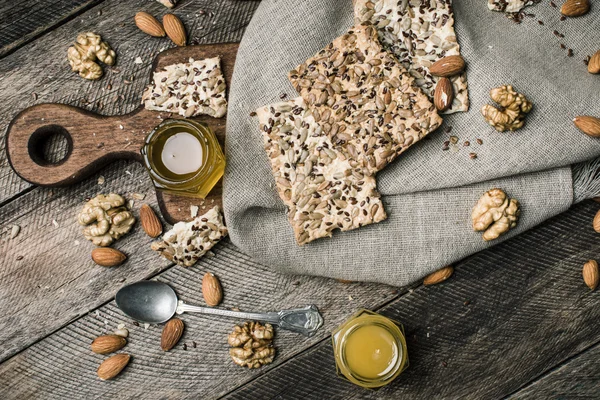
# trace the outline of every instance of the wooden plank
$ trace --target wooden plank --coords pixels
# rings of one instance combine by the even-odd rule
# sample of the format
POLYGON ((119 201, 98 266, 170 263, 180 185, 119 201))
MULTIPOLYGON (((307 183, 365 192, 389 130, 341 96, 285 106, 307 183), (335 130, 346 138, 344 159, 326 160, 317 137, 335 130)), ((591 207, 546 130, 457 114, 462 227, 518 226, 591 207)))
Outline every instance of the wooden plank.
POLYGON ((599 397, 598 390, 600 387, 600 370, 598 367, 598 360, 600 360, 600 345, 596 344, 593 348, 588 349, 559 367, 548 373, 507 398, 509 400, 527 400, 546 399, 546 400, 575 398, 586 399, 593 399, 599 397))
MULTIPOLYGON (((468 258, 457 265, 455 274, 449 281, 437 286, 418 288, 380 310, 383 314, 404 323, 407 333, 410 367, 391 385, 376 392, 363 391, 336 376, 331 345, 326 341, 231 393, 228 399, 267 398, 305 399, 402 398, 428 399, 435 398, 460 398, 493 399, 507 396, 541 374, 600 340, 597 322, 600 315, 600 291, 591 292, 583 283, 581 275, 582 264, 600 253, 599 235, 592 230, 591 221, 599 207, 596 203, 586 202, 535 229, 497 246, 468 258)), ((578 388, 573 385, 569 397, 579 397, 578 388)))
MULTIPOLYGON (((174 267, 160 274, 157 279, 174 286, 180 298, 191 304, 202 304, 201 282, 204 272, 211 271, 219 277, 224 289, 224 301, 221 306, 227 308, 237 307, 246 311, 263 311, 297 307, 316 303, 325 319, 325 326, 312 338, 277 329, 275 341, 277 355, 274 363, 258 370, 250 370, 234 365, 228 354, 227 335, 237 321, 193 314, 182 315, 186 325, 184 336, 174 350, 164 353, 160 348, 161 325, 153 325, 148 328, 133 325, 112 302, 85 316, 37 343, 0 365, 0 399, 93 397, 98 398, 192 398, 213 399, 258 376, 289 359, 328 336, 328 332, 357 308, 376 308, 398 296, 398 290, 384 285, 368 284, 344 284, 333 280, 279 274, 253 261, 226 240, 214 248, 215 257, 204 257, 192 268, 174 267), (130 331, 129 344, 122 350, 133 355, 132 362, 116 380, 102 383, 96 376, 96 370, 101 361, 107 357, 91 353, 89 345, 97 335, 112 332, 120 322, 125 322, 130 331)), ((132 266, 126 265, 119 268, 126 272, 132 266)), ((155 265, 157 261, 150 259, 145 261, 155 265)))
MULTIPOLYGON (((166 38, 153 38, 141 32, 134 24, 133 15, 142 9, 160 17, 169 10, 156 1, 139 0, 131 1, 105 0, 102 5, 102 14, 98 16, 94 9, 63 25, 0 60, 0 188, 0 206, 31 186, 16 176, 8 164, 4 151, 5 144, 4 135, 8 124, 19 111, 34 104, 54 102, 72 105, 105 115, 117 115, 130 113, 139 105, 142 92, 150 74, 152 59, 161 51, 175 46, 166 38), (86 81, 71 71, 66 59, 66 50, 78 33, 86 30, 92 30, 100 34, 117 51, 117 62, 115 68, 105 68, 105 75, 100 81, 86 81), (142 63, 136 64, 138 56, 142 63)), ((240 40, 244 30, 259 2, 255 1, 220 0, 192 0, 181 3, 174 11, 183 20, 192 43, 212 43, 235 42, 240 40)))
MULTIPOLYGON (((26 2, 7 1, 0 3, 0 58, 24 45, 64 22, 71 19, 102 2, 102 0, 33 0, 26 2)), ((101 12, 100 6, 96 12, 101 12)))

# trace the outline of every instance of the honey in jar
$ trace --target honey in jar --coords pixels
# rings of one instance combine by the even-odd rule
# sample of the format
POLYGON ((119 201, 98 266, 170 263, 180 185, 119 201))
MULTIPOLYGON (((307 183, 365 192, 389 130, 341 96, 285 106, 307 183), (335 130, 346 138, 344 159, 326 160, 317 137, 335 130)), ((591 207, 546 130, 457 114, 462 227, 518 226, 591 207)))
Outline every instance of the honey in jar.
POLYGON ((147 169, 156 188, 174 194, 205 198, 222 176, 225 168, 225 159, 220 146, 214 134, 207 125, 196 121, 177 119, 168 119, 157 126, 147 137, 141 152, 147 169))
POLYGON ((365 388, 376 388, 386 385, 396 378, 400 373, 408 367, 408 357, 403 329, 401 325, 379 314, 366 310, 360 310, 337 329, 333 333, 332 337, 337 370, 339 375, 353 383, 365 388))

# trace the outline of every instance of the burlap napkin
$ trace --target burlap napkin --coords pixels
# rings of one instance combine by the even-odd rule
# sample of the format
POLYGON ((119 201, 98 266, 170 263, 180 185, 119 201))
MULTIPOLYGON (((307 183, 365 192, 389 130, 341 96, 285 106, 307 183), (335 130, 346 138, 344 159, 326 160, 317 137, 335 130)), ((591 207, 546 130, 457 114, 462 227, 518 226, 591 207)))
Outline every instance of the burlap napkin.
POLYGON ((516 24, 499 13, 488 10, 486 1, 464 0, 454 2, 457 35, 467 63, 471 111, 444 117, 446 126, 452 126, 452 132, 446 133, 443 127, 410 149, 378 175, 378 185, 389 216, 387 221, 348 232, 335 232, 332 239, 321 239, 302 247, 296 245, 283 203, 277 196, 258 124, 249 114, 258 107, 278 101, 284 92, 290 98, 298 96, 287 79, 287 72, 352 26, 352 0, 303 0, 299 1, 263 0, 247 30, 240 46, 230 91, 226 149, 228 163, 224 188, 224 210, 231 239, 239 247, 260 262, 286 272, 401 285, 416 280, 439 268, 515 235, 567 209, 573 202, 584 198, 597 189, 597 182, 593 180, 595 164, 584 165, 574 181, 572 165, 600 155, 600 140, 587 137, 573 126, 570 119, 579 114, 599 115, 600 79, 587 73, 582 59, 596 51, 600 38, 598 12, 561 22, 558 10, 543 3, 526 10, 537 15, 516 24), (523 204, 519 226, 497 241, 486 243, 471 229, 470 212, 481 194, 494 187, 500 187, 523 204), (513 133, 498 133, 486 124, 479 111, 482 105, 489 102, 489 90, 502 84, 511 84, 535 103, 525 128, 513 133), (458 151, 442 151, 443 143, 455 134, 459 139, 458 151), (569 58, 560 43, 573 50, 574 56, 569 58), (565 35, 563 39, 555 35, 554 29, 565 35), (472 144, 468 147, 461 146, 464 140, 472 144), (477 153, 476 160, 469 157, 471 152, 477 153))

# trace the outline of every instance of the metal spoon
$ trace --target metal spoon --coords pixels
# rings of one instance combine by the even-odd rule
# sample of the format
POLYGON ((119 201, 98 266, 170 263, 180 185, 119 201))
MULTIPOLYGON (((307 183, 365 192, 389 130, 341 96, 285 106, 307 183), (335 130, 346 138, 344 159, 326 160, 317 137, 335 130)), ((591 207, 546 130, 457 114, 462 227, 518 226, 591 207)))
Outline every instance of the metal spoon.
POLYGON ((115 298, 117 306, 128 316, 140 322, 153 323, 161 323, 167 321, 177 313, 192 312, 265 322, 278 326, 284 329, 300 333, 309 337, 314 335, 323 324, 323 319, 316 306, 312 305, 303 308, 273 312, 261 313, 239 312, 215 308, 192 306, 178 300, 176 293, 170 286, 164 283, 155 281, 140 281, 121 288, 117 293, 115 298))

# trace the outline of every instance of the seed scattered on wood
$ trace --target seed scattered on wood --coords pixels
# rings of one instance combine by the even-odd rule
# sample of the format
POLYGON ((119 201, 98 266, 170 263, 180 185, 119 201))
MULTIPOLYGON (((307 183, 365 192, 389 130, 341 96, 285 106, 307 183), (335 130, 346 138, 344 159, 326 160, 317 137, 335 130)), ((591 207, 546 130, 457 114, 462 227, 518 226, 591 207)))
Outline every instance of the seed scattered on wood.
POLYGON ((568 17, 562 16, 560 17, 560 21, 565 21, 567 18, 568 17))
POLYGON ((252 117, 256 116, 258 114, 254 111, 253 111, 248 114, 252 117))
POLYGON ((287 95, 286 93, 282 93, 280 96, 280 99, 284 99, 288 96, 287 95))
POLYGON ((453 127, 452 126, 448 126, 445 128, 445 132, 448 133, 450 133, 452 131, 453 127))
POLYGON ((194 341, 192 341, 192 344, 193 348, 197 348, 197 343, 194 341))
POLYGON ((477 158, 477 154, 475 153, 470 153, 469 156, 471 159, 475 159, 477 158))
POLYGON ((574 53, 572 49, 569 48, 568 50, 568 54, 566 54, 570 57, 573 57, 574 53))
POLYGON ((538 24, 540 25, 544 25, 544 22, 540 20, 538 20, 538 24))
POLYGON ((552 1, 551 0, 550 4, 553 8, 557 8, 557 5, 552 1))
POLYGON ((135 322, 134 320, 133 325, 139 327, 140 326, 138 322, 136 320, 135 322))
POLYGON ((476 138, 476 142, 480 145, 484 144, 483 143, 483 141, 482 140, 478 138, 477 140, 476 138))
POLYGON ((470 142, 469 141, 465 141, 463 145, 465 147, 466 147, 470 146, 470 142))
POLYGON ((19 261, 23 259, 24 257, 21 255, 20 255, 16 257, 16 260, 19 261))
POLYGON ((566 46, 565 45, 561 43, 560 45, 561 49, 566 49, 566 46))
POLYGON ((183 350, 187 350, 187 344, 184 343, 183 346, 183 350))

